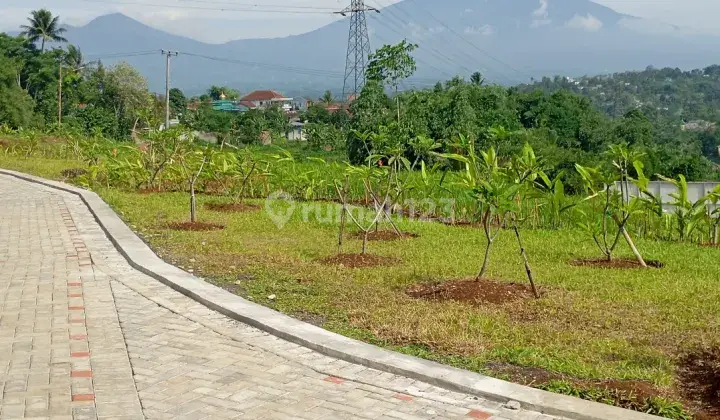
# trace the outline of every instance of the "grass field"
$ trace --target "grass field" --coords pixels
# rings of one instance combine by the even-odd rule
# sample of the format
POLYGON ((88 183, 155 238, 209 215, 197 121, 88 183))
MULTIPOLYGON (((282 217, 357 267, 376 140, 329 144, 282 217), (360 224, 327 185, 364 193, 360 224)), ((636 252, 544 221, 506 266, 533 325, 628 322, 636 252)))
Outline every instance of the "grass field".
MULTIPOLYGON (((480 229, 448 226, 433 222, 401 221, 400 229, 417 234, 418 238, 387 242, 370 242, 369 253, 395 258, 398 262, 384 267, 358 268, 321 264, 317 260, 336 254, 338 224, 319 221, 312 210, 304 218, 300 203, 285 226, 279 228, 264 209, 264 201, 253 200, 261 209, 242 213, 223 213, 206 210, 203 204, 227 199, 209 196, 199 196, 199 221, 224 224, 225 230, 208 232, 177 231, 166 228, 169 223, 189 219, 186 193, 137 194, 115 190, 96 191, 164 258, 246 298, 316 324, 329 330, 409 354, 499 377, 531 383, 517 372, 533 375, 534 369, 581 384, 600 380, 647 381, 653 393, 684 402, 690 410, 700 406, 688 392, 680 368, 687 353, 720 347, 720 250, 672 242, 637 241, 646 258, 663 262, 664 269, 601 269, 569 265, 570 260, 600 256, 591 238, 576 230, 524 230, 525 246, 543 294, 542 299, 526 299, 500 304, 474 305, 450 301, 429 301, 410 298, 404 291, 412 285, 473 278, 480 268, 485 241, 480 229)), ((494 250, 488 277, 503 282, 525 282, 525 274, 512 231, 503 231, 494 250)), ((62 180, 61 169, 77 166, 78 162, 0 157, 0 166, 62 180)), ((344 252, 359 252, 361 240, 348 239, 344 252)), ((323 213, 336 204, 310 203, 321 206, 323 213)), ((622 248, 619 256, 632 256, 628 248, 622 248)))

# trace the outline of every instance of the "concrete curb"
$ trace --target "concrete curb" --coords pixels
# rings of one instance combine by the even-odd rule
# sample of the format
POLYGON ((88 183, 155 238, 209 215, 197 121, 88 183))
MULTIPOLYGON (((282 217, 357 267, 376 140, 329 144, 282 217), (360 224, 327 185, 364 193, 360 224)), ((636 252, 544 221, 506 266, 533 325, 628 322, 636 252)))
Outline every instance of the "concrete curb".
POLYGON ((224 315, 294 343, 338 359, 425 382, 446 389, 501 402, 512 400, 520 402, 523 409, 580 420, 647 420, 660 418, 655 416, 540 390, 504 381, 422 359, 393 352, 337 334, 295 319, 263 306, 251 302, 202 280, 161 260, 117 215, 96 193, 66 184, 0 168, 0 173, 77 195, 87 206, 109 239, 132 267, 154 278, 181 293, 224 315))

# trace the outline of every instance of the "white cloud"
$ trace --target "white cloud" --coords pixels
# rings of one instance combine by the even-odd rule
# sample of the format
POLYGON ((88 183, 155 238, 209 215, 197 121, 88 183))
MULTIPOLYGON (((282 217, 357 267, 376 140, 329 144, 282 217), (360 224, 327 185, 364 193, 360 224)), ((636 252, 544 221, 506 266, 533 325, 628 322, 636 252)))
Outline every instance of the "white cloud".
POLYGON ((600 30, 603 26, 603 22, 599 20, 599 19, 588 13, 585 17, 575 14, 565 25, 572 28, 584 30, 590 32, 595 32, 600 30))
POLYGON ((551 23, 551 19, 549 19, 548 8, 549 5, 548 0, 539 0, 540 5, 538 9, 534 10, 532 14, 533 19, 531 24, 531 28, 536 28, 542 26, 548 25, 551 23))
POLYGON ((496 33, 496 29, 492 25, 486 24, 479 27, 467 27, 463 30, 465 34, 476 35, 491 36, 496 33))
POLYGON ((549 5, 548 0, 539 0, 540 6, 539 8, 533 11, 533 16, 537 18, 547 18, 548 14, 547 10, 549 5))

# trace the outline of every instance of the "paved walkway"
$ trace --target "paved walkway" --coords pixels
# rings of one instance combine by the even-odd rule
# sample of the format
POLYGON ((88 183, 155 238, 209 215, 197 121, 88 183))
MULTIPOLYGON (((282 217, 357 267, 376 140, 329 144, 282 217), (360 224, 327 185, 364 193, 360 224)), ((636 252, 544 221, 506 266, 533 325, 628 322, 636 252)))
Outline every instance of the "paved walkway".
POLYGON ((76 196, 0 174, 0 418, 106 419, 321 419, 448 419, 452 418, 549 420, 548 416, 522 410, 512 410, 492 402, 334 359, 282 340, 214 312, 131 268, 106 238, 88 210, 76 196))

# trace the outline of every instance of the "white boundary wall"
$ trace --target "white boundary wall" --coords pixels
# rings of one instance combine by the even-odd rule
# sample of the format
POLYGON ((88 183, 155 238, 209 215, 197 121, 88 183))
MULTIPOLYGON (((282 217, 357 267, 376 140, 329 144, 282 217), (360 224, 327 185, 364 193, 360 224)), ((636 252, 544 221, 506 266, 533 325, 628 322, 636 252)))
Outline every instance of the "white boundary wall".
MULTIPOLYGON (((671 183, 663 181, 651 181, 648 188, 650 192, 661 199, 663 210, 668 211, 672 211, 675 207, 667 203, 674 201, 670 194, 677 192, 677 188, 671 183)), ((688 197, 690 201, 695 202, 712 191, 720 182, 688 182, 688 197)), ((630 183, 629 188, 629 194, 636 197, 639 193, 638 189, 634 184, 630 183)), ((713 205, 708 202, 708 208, 712 211, 720 205, 713 205)), ((619 182, 614 186, 619 189, 619 182)))

